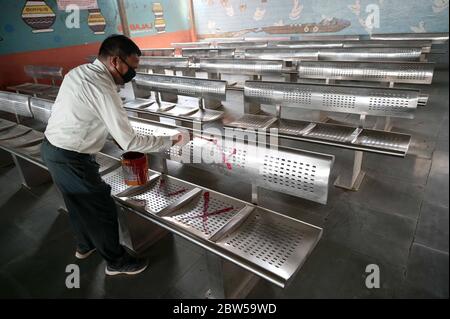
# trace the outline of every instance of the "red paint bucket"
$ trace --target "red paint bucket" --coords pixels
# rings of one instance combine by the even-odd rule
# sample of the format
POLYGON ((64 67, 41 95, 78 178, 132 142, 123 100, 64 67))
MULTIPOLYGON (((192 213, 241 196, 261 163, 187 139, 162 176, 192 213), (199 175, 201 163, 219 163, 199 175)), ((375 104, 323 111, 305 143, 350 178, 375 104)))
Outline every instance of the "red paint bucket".
POLYGON ((132 186, 145 185, 148 180, 148 166, 147 155, 142 153, 136 152, 126 152, 121 156, 121 160, 124 178, 124 181, 127 185, 132 186))

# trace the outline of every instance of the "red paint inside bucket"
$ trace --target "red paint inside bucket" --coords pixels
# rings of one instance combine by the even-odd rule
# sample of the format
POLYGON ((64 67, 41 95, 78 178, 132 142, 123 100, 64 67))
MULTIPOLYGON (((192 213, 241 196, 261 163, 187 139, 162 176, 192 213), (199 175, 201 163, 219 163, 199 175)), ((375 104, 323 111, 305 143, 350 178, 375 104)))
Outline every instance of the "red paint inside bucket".
POLYGON ((145 185, 148 180, 148 163, 146 154, 141 153, 137 152, 127 152, 122 155, 121 159, 124 178, 124 181, 127 185, 132 186, 145 185))

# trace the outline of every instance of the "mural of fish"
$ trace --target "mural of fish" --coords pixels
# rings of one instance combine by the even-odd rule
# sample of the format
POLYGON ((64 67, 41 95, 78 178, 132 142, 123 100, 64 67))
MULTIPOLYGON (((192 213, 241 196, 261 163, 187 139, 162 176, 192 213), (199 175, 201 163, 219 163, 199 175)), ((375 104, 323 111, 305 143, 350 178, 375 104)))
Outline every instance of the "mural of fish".
POLYGON ((418 26, 411 26, 410 29, 415 33, 423 33, 427 32, 425 28, 425 23, 424 21, 420 21, 418 26))
POLYGON ((301 5, 299 0, 294 0, 293 8, 292 9, 289 15, 289 17, 291 20, 295 20, 299 19, 301 13, 303 9, 303 5, 301 5))
POLYGON ((434 13, 439 13, 449 8, 449 0, 434 0, 433 3, 432 8, 434 13))

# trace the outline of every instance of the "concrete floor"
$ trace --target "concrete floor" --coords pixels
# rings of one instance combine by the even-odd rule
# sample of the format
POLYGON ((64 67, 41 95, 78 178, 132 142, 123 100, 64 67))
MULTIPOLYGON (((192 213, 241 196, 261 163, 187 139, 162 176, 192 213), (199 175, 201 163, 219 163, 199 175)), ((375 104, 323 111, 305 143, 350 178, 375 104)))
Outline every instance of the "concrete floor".
MULTIPOLYGON (((449 298, 449 199, 448 134, 449 130, 448 91, 448 69, 436 72, 434 84, 430 87, 422 87, 423 92, 431 94, 428 106, 419 110, 414 120, 394 120, 394 131, 412 134, 411 154, 404 159, 365 153, 364 168, 367 174, 358 193, 331 187, 328 205, 322 205, 268 191, 261 191, 261 205, 324 228, 324 236, 317 247, 289 286, 282 290, 261 279, 248 297, 255 298, 449 298), (366 289, 365 284, 365 269, 368 264, 376 264, 380 267, 381 285, 380 289, 366 289)), ((135 277, 104 278, 104 263, 97 254, 84 261, 77 261, 74 256, 74 243, 66 215, 58 213, 59 206, 55 189, 51 184, 42 185, 31 193, 21 187, 16 169, 11 166, 0 170, 0 298, 32 297, 53 298, 202 298, 207 288, 206 258, 203 250, 176 236, 168 235, 149 250, 150 269, 135 277), (77 263, 81 270, 81 288, 68 290, 65 286, 66 264, 77 263)), ((244 200, 250 200, 250 185, 241 184, 237 189, 233 181, 173 163, 168 167, 171 174, 244 200)), ((337 176, 342 168, 351 164, 352 152, 342 149, 304 143, 295 145, 306 149, 337 155, 332 180, 337 176)), ((242 113, 242 98, 235 91, 224 105, 231 117, 242 113)), ((295 118, 295 112, 288 110, 284 116, 295 118)), ((332 116, 340 121, 343 116, 332 116)))

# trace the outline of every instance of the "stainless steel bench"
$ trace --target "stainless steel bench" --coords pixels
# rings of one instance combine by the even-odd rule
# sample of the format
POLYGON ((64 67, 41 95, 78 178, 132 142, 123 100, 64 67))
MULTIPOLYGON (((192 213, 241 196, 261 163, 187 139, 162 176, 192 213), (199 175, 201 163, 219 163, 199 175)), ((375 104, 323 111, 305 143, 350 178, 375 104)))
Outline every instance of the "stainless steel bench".
POLYGON ((173 48, 150 48, 148 49, 141 49, 142 55, 145 56, 157 56, 159 57, 164 56, 173 57, 175 54, 175 49, 173 48))
POLYGON ((148 107, 131 109, 139 113, 149 113, 153 114, 157 113, 161 116, 176 116, 198 122, 204 122, 218 120, 224 113, 220 111, 212 110, 221 106, 221 101, 226 99, 226 81, 201 79, 188 77, 181 77, 139 73, 133 81, 133 86, 135 91, 135 95, 139 97, 139 92, 143 92, 148 95, 151 91, 155 92, 156 103, 148 107), (168 104, 161 102, 159 95, 162 92, 171 93, 173 94, 198 98, 198 105, 192 106, 183 106, 179 105, 172 108, 163 108, 168 104))
MULTIPOLYGON (((146 185, 138 187, 128 187, 124 182, 119 162, 110 156, 99 154, 96 159, 101 165, 100 170, 102 177, 112 188, 112 193, 120 207, 119 217, 121 228, 121 241, 133 249, 144 246, 132 234, 132 225, 145 229, 147 236, 160 234, 159 230, 152 230, 143 222, 146 220, 180 236, 207 250, 208 269, 210 284, 209 297, 243 297, 256 282, 256 275, 280 287, 286 287, 308 257, 321 237, 322 229, 306 223, 199 186, 150 170, 150 179, 146 185), (229 286, 230 282, 239 282, 239 285, 229 286)), ((23 135, 13 124, 3 123, 0 137, 5 141, 13 140, 8 146, 0 142, 0 148, 8 151, 33 165, 45 166, 39 158, 39 144, 26 147, 15 145, 14 139, 23 135), (14 134, 9 133, 10 129, 17 130, 14 134)), ((317 188, 323 190, 328 176, 332 157, 309 153, 301 155, 290 153, 288 160, 301 160, 303 165, 308 166, 311 173, 317 168, 317 188), (324 172, 321 162, 327 167, 324 172)), ((153 129, 153 125, 144 125, 143 120, 132 120, 133 126, 147 132, 153 129)), ((35 100, 33 105, 43 113, 47 113, 49 108, 35 100)), ((269 170, 265 173, 268 180, 281 178, 269 170)), ((306 181, 301 181, 307 187, 312 187, 306 181)), ((279 165, 266 157, 272 164, 279 165)), ((48 118, 41 114, 40 119, 48 118)), ((164 126, 159 130, 167 130, 164 126)), ((276 168, 277 173, 282 168, 276 168)), ((277 156, 277 152, 270 155, 277 156)))
POLYGON ((15 92, 29 94, 35 96, 40 96, 50 98, 56 98, 59 88, 57 85, 57 81, 61 81, 63 78, 63 67, 46 66, 26 65, 24 68, 25 73, 33 79, 34 83, 26 83, 14 86, 11 86, 6 89, 11 90, 15 92), (37 82, 41 79, 50 80, 52 85, 46 84, 41 84, 37 82))
POLYGON ((386 82, 390 84, 391 88, 396 83, 423 84, 431 84, 433 79, 434 67, 434 63, 414 63, 392 62, 338 62, 316 61, 302 61, 297 65, 298 77, 304 79, 325 79, 327 84, 331 81, 350 81, 386 82))
POLYGON ((361 149, 365 150, 376 149, 381 153, 405 156, 410 143, 410 136, 382 131, 368 130, 364 127, 366 116, 370 115, 386 117, 413 118, 415 109, 420 105, 426 105, 427 99, 416 90, 407 90, 376 88, 370 88, 351 86, 327 86, 311 84, 247 81, 244 88, 245 110, 246 115, 226 125, 231 128, 259 130, 258 134, 268 134, 278 136, 292 136, 297 139, 304 140, 318 141, 324 144, 338 145, 355 150, 354 157, 354 164, 351 170, 344 170, 334 185, 348 189, 357 190, 361 183, 365 173, 361 169, 363 153, 361 149), (282 113, 283 107, 290 107, 302 109, 360 114, 360 127, 352 127, 305 121, 291 121, 282 119, 282 113), (276 117, 270 116, 252 115, 260 112, 261 104, 272 105, 276 111, 276 117))

